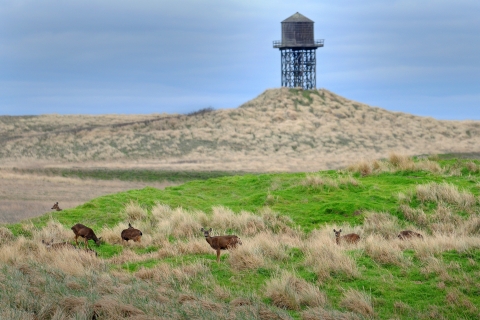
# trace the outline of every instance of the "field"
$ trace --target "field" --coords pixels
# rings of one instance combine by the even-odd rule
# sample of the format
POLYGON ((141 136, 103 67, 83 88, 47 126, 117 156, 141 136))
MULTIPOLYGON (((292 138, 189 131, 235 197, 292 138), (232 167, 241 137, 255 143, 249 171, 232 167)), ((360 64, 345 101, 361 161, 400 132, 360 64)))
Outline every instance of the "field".
MULTIPOLYGON (((480 161, 456 157, 426 157, 414 158, 392 153, 387 159, 354 163, 344 169, 303 173, 235 174, 216 172, 197 177, 174 176, 164 189, 153 186, 153 181, 130 181, 148 186, 101 196, 71 207, 17 223, 6 224, 0 228, 0 307, 0 319, 361 319, 478 319, 480 315, 480 209, 480 161), (90 226, 103 241, 98 247, 90 242, 98 257, 82 250, 47 250, 41 240, 73 241, 71 226, 79 222, 90 226), (216 262, 215 252, 203 238, 202 227, 213 229, 214 235, 237 234, 244 244, 222 253, 220 263, 216 262), (144 233, 141 243, 123 244, 119 234, 130 223, 144 233), (336 243, 333 230, 342 229, 342 234, 357 233, 362 238, 358 244, 336 243), (423 239, 399 240, 396 234, 407 229, 423 234, 423 239)), ((84 180, 86 184, 121 183, 105 173, 51 170, 39 171, 33 173, 42 179, 61 179, 84 180)), ((31 176, 32 172, 17 170, 7 174, 31 176)), ((143 180, 155 174, 146 172, 143 180)))

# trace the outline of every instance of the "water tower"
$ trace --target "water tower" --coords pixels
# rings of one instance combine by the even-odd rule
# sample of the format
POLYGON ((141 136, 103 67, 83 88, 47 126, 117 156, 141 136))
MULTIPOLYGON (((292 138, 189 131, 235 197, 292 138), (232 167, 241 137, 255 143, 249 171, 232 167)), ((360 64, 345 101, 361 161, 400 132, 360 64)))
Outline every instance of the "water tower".
POLYGON ((314 40, 314 22, 298 12, 281 22, 282 28, 282 41, 273 41, 273 47, 279 49, 281 53, 281 72, 282 76, 281 85, 284 87, 301 87, 304 89, 316 89, 316 49, 324 46, 324 40, 314 40))

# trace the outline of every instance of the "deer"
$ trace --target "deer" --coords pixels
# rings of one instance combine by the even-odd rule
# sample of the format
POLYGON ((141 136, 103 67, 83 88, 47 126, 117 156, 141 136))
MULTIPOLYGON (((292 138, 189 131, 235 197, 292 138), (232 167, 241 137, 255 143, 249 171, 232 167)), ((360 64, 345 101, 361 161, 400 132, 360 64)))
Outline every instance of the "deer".
POLYGON ((128 229, 126 229, 121 232, 121 236, 122 240, 127 242, 127 244, 129 240, 133 240, 135 242, 141 242, 142 233, 140 230, 133 228, 133 227, 129 222, 128 227, 128 229))
POLYGON ((96 256, 98 256, 97 252, 91 249, 86 248, 83 250, 74 246, 74 245, 67 242, 53 243, 55 242, 52 238, 50 242, 46 242, 45 240, 42 240, 42 244, 44 244, 48 250, 55 249, 53 250, 68 249, 72 249, 84 251, 88 253, 93 254, 96 256))
POLYGON ((56 204, 55 202, 51 209, 53 210, 54 209, 57 211, 62 211, 62 210, 59 206, 57 201, 56 204))
POLYGON ((409 230, 404 230, 399 233, 397 237, 402 240, 406 240, 417 237, 415 238, 423 239, 423 236, 419 233, 409 230))
POLYGON ((341 229, 337 231, 334 228, 333 232, 334 230, 337 245, 340 245, 340 240, 345 241, 345 242, 355 244, 353 243, 358 243, 360 239, 360 236, 357 234, 353 233, 342 236, 340 236, 342 229, 341 229))
POLYGON ((50 242, 46 242, 45 240, 42 240, 42 244, 44 244, 48 250, 53 249, 57 250, 58 249, 75 249, 77 248, 73 245, 67 242, 54 243, 54 241, 52 238, 50 242))
POLYGON ((218 236, 210 237, 210 233, 212 229, 207 230, 202 227, 201 230, 204 234, 206 241, 208 242, 212 249, 216 250, 217 254, 217 263, 219 262, 221 250, 228 250, 232 248, 236 248, 238 244, 239 245, 243 245, 239 237, 235 235, 230 235, 218 236))
POLYGON ((78 237, 82 237, 84 238, 85 248, 88 248, 88 240, 94 240, 96 245, 99 246, 100 244, 100 240, 103 238, 97 238, 97 237, 92 229, 83 225, 83 224, 78 223, 72 227, 71 228, 75 235, 75 240, 77 247, 78 245, 78 237))

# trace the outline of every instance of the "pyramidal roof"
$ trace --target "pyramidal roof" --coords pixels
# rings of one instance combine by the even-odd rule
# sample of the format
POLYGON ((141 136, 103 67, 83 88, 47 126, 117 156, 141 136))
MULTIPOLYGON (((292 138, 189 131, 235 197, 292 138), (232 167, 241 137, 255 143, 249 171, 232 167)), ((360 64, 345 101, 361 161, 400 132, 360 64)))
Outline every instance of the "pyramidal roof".
POLYGON ((282 21, 282 23, 287 22, 308 22, 312 23, 315 22, 311 20, 298 12, 288 18, 282 21))

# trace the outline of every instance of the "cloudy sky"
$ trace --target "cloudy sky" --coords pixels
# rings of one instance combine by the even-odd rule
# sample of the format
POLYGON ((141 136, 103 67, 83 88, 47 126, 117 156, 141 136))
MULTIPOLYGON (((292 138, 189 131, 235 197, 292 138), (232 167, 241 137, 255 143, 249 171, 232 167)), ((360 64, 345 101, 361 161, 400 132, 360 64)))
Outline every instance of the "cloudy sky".
POLYGON ((317 88, 324 88, 347 98, 378 107, 441 119, 480 119, 480 0, 373 0, 355 1, 333 0, 177 0, 0 0, 0 115, 73 114, 109 114, 187 113, 204 108, 235 108, 270 88, 280 88, 280 51, 272 48, 272 41, 281 39, 281 21, 298 11, 315 22, 315 39, 325 39, 325 47, 317 49, 317 88))

